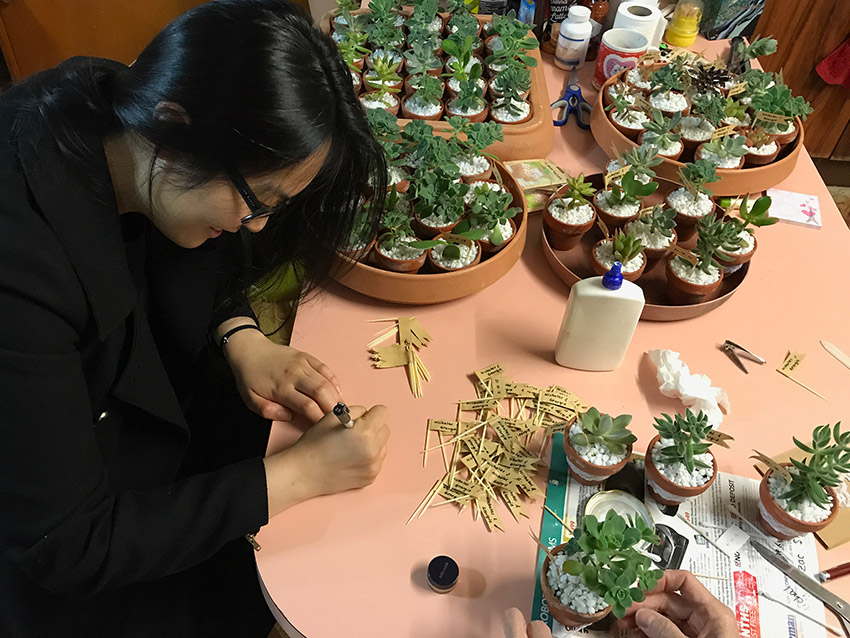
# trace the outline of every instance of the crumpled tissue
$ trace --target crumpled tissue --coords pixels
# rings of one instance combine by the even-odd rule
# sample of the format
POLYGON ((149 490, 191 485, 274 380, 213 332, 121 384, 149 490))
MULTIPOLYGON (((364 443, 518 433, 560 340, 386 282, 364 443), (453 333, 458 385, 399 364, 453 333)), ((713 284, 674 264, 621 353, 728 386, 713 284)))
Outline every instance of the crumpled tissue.
POLYGON ((723 421, 723 412, 728 413, 731 408, 726 390, 711 385, 711 380, 708 376, 701 374, 691 374, 687 365, 679 359, 680 354, 670 350, 657 349, 646 352, 650 359, 657 369, 657 379, 660 385, 660 390, 663 395, 672 398, 680 398, 683 404, 695 412, 702 411, 707 415, 709 423, 715 428, 723 421))

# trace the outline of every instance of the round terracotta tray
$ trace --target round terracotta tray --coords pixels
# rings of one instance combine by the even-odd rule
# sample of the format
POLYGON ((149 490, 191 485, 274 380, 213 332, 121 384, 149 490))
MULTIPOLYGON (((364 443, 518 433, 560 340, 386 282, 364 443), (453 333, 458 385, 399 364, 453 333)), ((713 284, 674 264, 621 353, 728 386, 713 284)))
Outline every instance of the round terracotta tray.
POLYGON ((503 183, 513 197, 513 205, 522 209, 513 219, 517 225, 516 235, 502 250, 477 265, 458 271, 447 273, 429 273, 405 274, 386 271, 363 262, 356 262, 342 255, 337 255, 337 266, 342 270, 333 277, 347 287, 370 297, 396 303, 415 305, 423 305, 446 302, 473 294, 492 284, 506 274, 520 257, 525 244, 527 232, 527 206, 519 185, 501 163, 497 162, 496 166, 500 173, 503 183))
MULTIPOLYGON (((635 282, 643 289, 646 301, 641 317, 642 320, 657 321, 678 321, 703 315, 718 307, 730 298, 742 282, 749 268, 749 263, 744 264, 740 269, 731 275, 725 277, 715 297, 698 304, 684 305, 673 305, 668 300, 666 290, 665 260, 661 259, 650 268, 635 282)), ((544 225, 541 235, 541 244, 545 258, 557 276, 569 286, 589 277, 597 276, 590 264, 590 256, 593 245, 604 237, 597 224, 582 237, 581 241, 575 248, 565 251, 555 250, 549 243, 544 225)), ((654 194, 643 200, 643 207, 663 203, 664 195, 679 185, 666 180, 657 180, 661 184, 654 194)), ((603 174, 595 174, 585 178, 597 188, 603 187, 603 174)), ((695 237, 679 244, 686 248, 694 248, 695 237)))
MULTIPOLYGON (((788 177, 793 170, 804 143, 804 129, 801 121, 798 117, 795 122, 800 132, 794 142, 781 148, 778 159, 768 165, 734 170, 726 169, 717 169, 719 181, 709 184, 708 188, 717 196, 733 196, 765 190, 774 186, 788 177)), ((597 143, 609 157, 613 157, 612 146, 619 154, 639 146, 617 130, 608 118, 603 105, 603 96, 609 85, 621 80, 627 70, 614 75, 604 84, 595 101, 590 120, 591 131, 597 143)), ((679 169, 683 166, 683 162, 665 159, 662 164, 653 168, 660 177, 674 181, 678 180, 679 169)))

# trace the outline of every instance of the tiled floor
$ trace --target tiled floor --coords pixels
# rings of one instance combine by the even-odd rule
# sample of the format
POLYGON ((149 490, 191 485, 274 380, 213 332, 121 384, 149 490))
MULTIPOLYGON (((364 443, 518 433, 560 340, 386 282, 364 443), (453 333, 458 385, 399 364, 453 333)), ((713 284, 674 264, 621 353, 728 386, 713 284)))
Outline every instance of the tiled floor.
POLYGON ((850 228, 850 187, 836 186, 828 186, 830 192, 846 223, 850 228))

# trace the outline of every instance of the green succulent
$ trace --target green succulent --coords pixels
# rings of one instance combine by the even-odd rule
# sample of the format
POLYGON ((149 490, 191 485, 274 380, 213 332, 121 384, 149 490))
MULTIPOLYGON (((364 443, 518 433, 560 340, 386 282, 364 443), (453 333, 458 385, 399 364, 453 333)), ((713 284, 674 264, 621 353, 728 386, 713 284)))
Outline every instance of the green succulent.
POLYGON ((491 83, 491 88, 506 95, 510 90, 517 94, 525 93, 529 91, 531 86, 530 71, 524 65, 510 64, 493 79, 491 83))
MULTIPOLYGON (((462 254, 461 250, 462 242, 457 242, 442 238, 436 238, 431 240, 423 240, 410 242, 408 246, 426 250, 440 245, 444 245, 443 255, 446 259, 453 260, 461 259, 462 254)), ((485 229, 475 229, 464 232, 460 232, 455 229, 452 234, 474 241, 481 239, 486 235, 485 229)))
POLYGON ((707 160, 700 159, 692 163, 686 163, 679 171, 679 175, 680 181, 686 189, 695 196, 697 192, 701 192, 711 197, 712 193, 704 184, 716 182, 720 179, 716 174, 716 168, 715 164, 707 160))
POLYGON ((448 72, 445 76, 454 78, 460 81, 474 79, 478 79, 481 75, 482 70, 480 63, 476 63, 467 71, 473 58, 474 41, 475 39, 472 35, 467 35, 462 42, 448 37, 443 43, 444 52, 448 55, 454 58, 447 66, 448 72), (477 73, 473 79, 473 73, 477 73))
POLYGON ((399 143, 400 137, 400 130, 398 126, 396 117, 388 113, 383 109, 368 109, 366 112, 366 119, 372 133, 384 151, 389 166, 399 166, 402 162, 402 154, 405 148, 399 143))
POLYGON ((644 144, 650 144, 662 150, 666 150, 681 139, 681 135, 674 132, 681 122, 681 113, 676 111, 671 118, 665 117, 661 111, 657 109, 653 109, 651 113, 651 118, 643 123, 645 131, 643 138, 644 144))
POLYGON ((718 127, 727 116, 726 110, 726 99, 722 97, 719 93, 697 95, 693 100, 693 109, 695 114, 710 122, 713 126, 718 127))
POLYGON ((453 35, 464 37, 468 35, 477 36, 480 24, 475 16, 467 12, 463 13, 454 13, 448 22, 449 32, 453 35))
POLYGON ((626 519, 610 509, 602 523, 594 515, 585 515, 564 550, 569 559, 564 561, 562 569, 565 573, 581 577, 583 583, 592 591, 603 598, 612 608, 612 614, 621 619, 633 602, 642 602, 645 598, 645 593, 654 589, 663 572, 654 568, 652 560, 636 547, 642 543, 658 544, 659 540, 652 527, 641 518, 626 519))
POLYGON ((570 210, 589 203, 589 199, 592 199, 596 192, 596 190, 590 182, 585 181, 583 173, 576 177, 567 177, 567 198, 571 201, 568 205, 563 199, 559 200, 566 210, 570 210))
POLYGON ((442 170, 429 170, 418 172, 413 187, 416 200, 415 209, 420 218, 434 216, 441 220, 441 225, 445 226, 456 223, 464 215, 464 197, 470 189, 468 184, 456 181, 452 173, 442 170))
POLYGON ((638 117, 643 112, 631 102, 629 100, 626 94, 615 94, 611 96, 611 104, 604 108, 607 111, 612 111, 620 116, 623 121, 631 123, 636 123, 639 121, 638 117))
POLYGON ((415 27, 428 28, 437 15, 438 9, 438 4, 437 0, 415 0, 413 14, 406 20, 406 25, 409 29, 415 27))
POLYGON ((458 85, 457 97, 455 103, 458 110, 465 111, 480 111, 486 104, 483 97, 483 91, 476 81, 480 75, 481 64, 475 64, 469 80, 459 80, 458 85))
POLYGON ((537 59, 527 53, 539 47, 539 41, 528 32, 533 26, 514 19, 499 22, 499 35, 503 46, 486 58, 485 63, 492 66, 509 65, 515 61, 519 61, 528 67, 537 67, 537 59))
POLYGON ((776 52, 777 48, 777 41, 770 37, 764 37, 756 36, 749 45, 742 41, 737 44, 739 54, 742 60, 751 60, 764 55, 770 55, 776 52))
POLYGON ((621 165, 626 165, 630 166, 636 177, 646 176, 651 179, 656 177, 656 173, 651 169, 663 163, 663 158, 658 155, 657 149, 652 146, 641 146, 632 148, 621 156, 622 161, 621 165))
POLYGON ((372 71, 364 74, 364 82, 369 86, 378 90, 378 93, 382 95, 388 93, 398 93, 400 89, 397 85, 403 81, 397 70, 398 64, 394 62, 391 56, 385 56, 373 56, 371 60, 372 66, 372 71))
POLYGON ((752 99, 755 99, 763 95, 770 85, 775 82, 774 78, 772 74, 758 69, 749 69, 741 75, 741 80, 747 83, 745 91, 743 95, 752 99))
POLYGON ((707 274, 711 274, 711 268, 715 266, 714 260, 717 258, 728 261, 730 257, 724 255, 723 251, 735 250, 740 244, 738 234, 731 225, 727 224, 721 219, 712 215, 707 215, 700 218, 697 224, 698 236, 696 245, 692 252, 697 258, 696 268, 707 274))
POLYGON ((346 12, 350 13, 360 7, 360 3, 355 0, 335 0, 335 5, 334 16, 341 16, 346 12))
POLYGON ((434 53, 433 47, 429 44, 418 41, 411 43, 410 48, 403 54, 407 61, 407 69, 409 75, 416 75, 426 73, 431 70, 442 68, 442 62, 438 56, 434 53))
POLYGON ((699 62, 688 69, 691 85, 691 90, 698 94, 709 94, 720 95, 720 87, 724 86, 731 79, 731 75, 727 69, 718 67, 713 65, 707 65, 699 62))
POLYGON ((679 92, 684 91, 686 87, 685 80, 685 75, 682 69, 671 63, 663 66, 654 71, 650 76, 649 80, 653 86, 653 93, 672 92, 679 92))
POLYGON ((370 53, 369 49, 365 47, 362 43, 355 39, 348 39, 338 42, 338 49, 341 57, 351 71, 359 74, 360 70, 356 63, 370 53))
POLYGON ((457 230, 461 233, 478 229, 484 229, 486 238, 489 234, 489 241, 495 246, 501 245, 505 240, 501 232, 501 226, 516 215, 521 210, 516 207, 510 207, 513 198, 509 193, 498 190, 492 190, 486 188, 477 190, 474 198, 469 206, 470 211, 469 216, 458 225, 457 230))
POLYGON ((615 259, 619 261, 624 265, 642 253, 645 247, 635 234, 631 232, 618 231, 613 238, 613 251, 615 259))
POLYGON ((725 99, 724 110, 725 118, 734 118, 741 122, 746 121, 747 111, 747 106, 730 97, 725 99))
POLYGON ((830 506, 828 493, 825 487, 839 487, 843 481, 843 475, 850 472, 850 432, 841 432, 840 422, 833 426, 823 425, 814 428, 811 445, 805 445, 794 436, 793 441, 799 449, 810 456, 801 461, 790 459, 794 469, 791 471, 792 479, 788 490, 779 497, 794 505, 798 505, 807 497, 816 505, 826 508, 830 506))
POLYGON ((410 85, 415 91, 413 95, 424 103, 431 104, 440 104, 444 90, 443 82, 438 78, 429 74, 422 74, 409 77, 408 81, 410 85))
POLYGON ((613 418, 608 414, 601 414, 595 407, 591 407, 588 411, 581 415, 577 423, 581 431, 571 436, 569 441, 573 445, 582 445, 587 446, 595 443, 604 446, 613 454, 625 454, 629 444, 634 443, 638 438, 627 428, 632 419, 631 415, 624 414, 613 418))
POLYGON ((408 209, 398 206, 400 199, 393 188, 390 194, 388 194, 385 201, 384 212, 381 218, 381 226, 386 230, 379 238, 381 249, 388 250, 400 245, 408 244, 415 236, 411 226, 412 216, 408 209))
POLYGON ((465 0, 447 0, 447 8, 449 12, 453 17, 465 15, 471 15, 469 8, 465 0))
POLYGON ((729 158, 741 158, 746 152, 745 146, 746 144, 746 138, 739 135, 726 136, 712 140, 704 144, 701 152, 713 154, 721 160, 729 158))
POLYGON ((660 205, 654 205, 651 213, 645 215, 638 220, 648 226, 650 234, 661 235, 668 238, 673 236, 673 230, 676 225, 675 219, 676 211, 672 209, 665 209, 660 205))
POLYGON ((690 409, 686 409, 686 415, 677 414, 673 417, 664 413, 655 420, 655 427, 662 439, 671 439, 673 444, 661 449, 661 457, 665 463, 682 463, 691 474, 696 468, 708 469, 712 466, 694 457, 705 453, 710 449, 711 443, 704 441, 712 429, 707 415, 701 411, 695 415, 690 409))
POLYGON ((777 83, 765 90, 763 94, 753 98, 752 107, 756 112, 761 111, 785 116, 790 118, 799 117, 804 121, 813 110, 808 102, 801 96, 794 97, 788 87, 781 83, 777 83))
POLYGON ((623 177, 620 185, 612 184, 607 198, 607 202, 614 206, 625 203, 630 204, 639 204, 642 198, 649 196, 658 188, 658 183, 652 181, 647 184, 644 184, 636 179, 635 175, 633 170, 629 170, 623 177))

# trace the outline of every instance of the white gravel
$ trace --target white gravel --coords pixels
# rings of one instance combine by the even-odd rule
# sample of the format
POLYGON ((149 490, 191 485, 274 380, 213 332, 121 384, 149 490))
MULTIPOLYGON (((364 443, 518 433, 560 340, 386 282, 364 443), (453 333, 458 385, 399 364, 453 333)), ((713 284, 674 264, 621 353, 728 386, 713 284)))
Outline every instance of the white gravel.
POLYGON ((710 140, 715 128, 710 122, 702 118, 693 116, 682 117, 679 132, 684 138, 700 142, 710 140))
POLYGON ((702 150, 700 153, 700 159, 704 159, 714 164, 719 168, 724 169, 733 169, 739 167, 741 158, 731 157, 721 159, 715 154, 702 150))
POLYGON ((492 52, 500 51, 503 47, 501 36, 497 35, 486 43, 487 48, 492 52))
POLYGON ((377 49, 371 53, 367 61, 369 68, 372 68, 372 60, 379 58, 383 58, 388 60, 392 63, 397 64, 402 63, 403 57, 401 53, 393 49, 377 49))
POLYGON ((677 485, 684 487, 698 487, 707 483, 713 474, 713 459, 711 454, 707 453, 695 455, 694 459, 708 464, 709 468, 695 467, 694 472, 689 472, 683 463, 679 462, 669 463, 664 462, 661 454, 661 450, 674 444, 673 440, 661 438, 653 447, 651 452, 653 462, 661 474, 677 485))
POLYGON ((628 104, 634 104, 635 100, 635 96, 627 92, 627 86, 623 83, 618 83, 612 85, 608 87, 608 94, 612 99, 616 96, 622 96, 628 104))
POLYGON ((618 217, 629 217, 638 213, 640 209, 640 203, 632 203, 624 202, 612 207, 607 203, 612 191, 602 191, 597 197, 597 205, 611 215, 618 217))
POLYGON ((652 89, 652 84, 648 80, 644 80, 641 75, 640 70, 636 68, 632 68, 627 74, 627 82, 641 89, 652 89))
POLYGON ((653 107, 666 112, 679 112, 685 110, 688 106, 688 102, 684 95, 670 91, 656 93, 651 95, 649 101, 653 107))
POLYGON ((441 16, 435 16, 432 20, 427 27, 428 31, 439 34, 442 30, 443 26, 443 22, 441 16))
POLYGON ((453 114, 457 115, 470 116, 478 114, 482 112, 486 107, 485 103, 477 108, 473 107, 472 109, 461 109, 457 108, 456 103, 456 98, 447 103, 447 110, 453 114))
POLYGON ((691 283, 701 285, 709 285, 718 281, 721 275, 721 270, 717 267, 713 265, 709 265, 709 273, 706 273, 699 269, 680 259, 673 259, 670 263, 672 271, 680 278, 691 283))
MULTIPOLYGON (((563 571, 563 564, 568 557, 563 553, 558 553, 550 563, 547 575, 548 582, 554 594, 564 606, 568 607, 576 612, 584 614, 592 614, 605 609, 608 605, 603 598, 591 591, 583 582, 581 577, 568 574, 563 571)), ((578 559, 577 555, 572 558, 578 559)))
POLYGON ((352 85, 356 87, 361 85, 362 81, 360 74, 353 71, 350 71, 350 73, 352 81, 352 85))
POLYGON ((752 120, 749 114, 745 114, 743 121, 735 117, 727 117, 722 120, 723 125, 732 125, 738 127, 746 127, 750 125, 752 120))
POLYGON ((775 134, 782 134, 791 132, 796 126, 793 120, 789 120, 789 121, 783 124, 768 123, 765 125, 765 129, 768 133, 775 134))
MULTIPOLYGON (((502 243, 505 243, 509 238, 513 236, 513 229, 510 224, 507 220, 506 222, 499 224, 499 229, 501 233, 503 239, 502 243)), ((483 238, 483 239, 492 243, 492 234, 489 234, 483 238)), ((475 225, 470 228, 477 229, 483 229, 483 226, 475 226, 475 225)))
POLYGON ((386 250, 379 245, 377 249, 382 254, 393 259, 402 260, 406 260, 415 259, 423 255, 425 251, 421 249, 414 248, 404 244, 400 244, 392 247, 390 250, 386 250))
POLYGON ((692 194, 686 188, 682 187, 670 193, 667 199, 671 207, 681 214, 693 217, 701 217, 710 213, 713 209, 713 203, 707 194, 698 191, 696 201, 692 194))
MULTIPOLYGON (((566 209, 560 200, 554 200, 549 206, 549 213, 556 219, 566 224, 575 225, 580 225, 585 224, 593 218, 593 208, 589 203, 578 206, 572 209, 566 209)), ((572 202, 572 198, 567 197, 563 199, 568 205, 572 202)))
POLYGON ((626 224, 626 231, 635 235, 638 240, 647 248, 658 249, 666 248, 672 244, 674 236, 667 237, 658 232, 652 232, 649 224, 645 224, 639 220, 635 220, 626 224))
POLYGON ((482 155, 477 155, 471 158, 467 157, 457 158, 454 160, 460 171, 460 174, 464 176, 469 176, 478 175, 487 171, 490 165, 488 158, 482 155))
MULTIPOLYGON (((578 454, 586 461, 593 464, 603 466, 611 466, 621 462, 626 458, 626 453, 618 454, 614 454, 605 446, 597 443, 593 443, 589 445, 574 445, 571 440, 570 443, 578 454)), ((574 423, 569 432, 569 436, 579 435, 582 431, 580 427, 574 423)))
POLYGON ((611 119, 621 126, 634 130, 643 130, 643 123, 649 120, 648 116, 642 111, 629 110, 624 113, 614 112, 611 119))
POLYGON ((480 182, 475 182, 469 186, 470 188, 464 197, 464 201, 466 204, 470 204, 476 196, 478 191, 485 188, 492 191, 498 191, 507 192, 504 188, 499 186, 498 183, 482 181, 480 182))
POLYGON ((745 149, 748 154, 761 155, 765 156, 769 155, 773 153, 777 150, 777 145, 775 141, 772 141, 760 147, 745 145, 745 149))
MULTIPOLYGON (((654 149, 660 155, 673 156, 679 154, 682 150, 682 141, 677 141, 673 142, 663 149, 651 141, 644 141, 642 145, 643 146, 654 149)), ((646 140, 646 135, 644 135, 644 140, 646 140)))
POLYGON ((444 219, 438 215, 433 214, 426 217, 421 217, 419 218, 422 224, 431 228, 440 228, 448 225, 444 219))
MULTIPOLYGON (((619 161, 620 160, 614 159, 608 161, 606 168, 606 172, 608 173, 612 172, 621 168, 619 161)), ((639 174, 636 178, 637 181, 643 184, 648 184, 652 179, 649 175, 645 174, 639 174)), ((622 178, 618 178, 608 183, 614 183, 621 186, 622 178)))
POLYGON ((733 251, 723 250, 724 253, 731 255, 743 255, 753 251, 755 244, 755 240, 753 235, 745 229, 738 236, 738 238, 744 241, 746 245, 739 248, 733 251))
MULTIPOLYGON (((448 85, 449 89, 456 93, 460 90, 460 85, 459 81, 455 78, 449 78, 448 85)), ((482 78, 478 78, 476 81, 476 85, 484 91, 486 87, 486 81, 482 78)))
MULTIPOLYGON (((828 496, 828 500, 831 508, 827 509, 814 504, 808 497, 804 497, 802 501, 794 509, 789 510, 787 501, 778 497, 788 491, 788 485, 782 476, 772 472, 768 480, 769 492, 779 506, 791 516, 800 520, 811 523, 815 523, 823 521, 831 515, 832 495, 828 496)), ((789 470, 793 473, 793 469, 789 470)))
POLYGON ((442 111, 442 103, 432 103, 426 102, 419 98, 414 94, 405 101, 405 105, 408 110, 417 115, 427 117, 436 115, 442 111))
POLYGON ((517 102, 516 100, 511 100, 512 104, 520 109, 520 113, 516 115, 512 113, 505 107, 499 107, 491 110, 491 118, 505 122, 517 122, 526 118, 530 114, 531 108, 529 103, 524 101, 517 102))
POLYGON ((456 269, 465 267, 470 265, 476 257, 479 249, 477 243, 473 242, 472 246, 462 245, 459 246, 461 254, 460 259, 449 259, 442 256, 447 245, 441 244, 434 246, 431 250, 431 258, 440 265, 446 268, 456 269))
POLYGON ((409 175, 400 167, 394 166, 389 166, 388 169, 388 183, 390 186, 395 185, 399 183, 408 179, 409 175))
POLYGON ((386 108, 394 108, 398 103, 397 98, 390 94, 384 94, 383 99, 379 99, 376 94, 366 94, 360 97, 361 102, 365 108, 371 109, 386 108))
MULTIPOLYGON (((613 266, 614 262, 620 260, 614 256, 613 240, 609 240, 602 243, 595 248, 594 253, 597 260, 605 267, 609 269, 613 266)), ((643 252, 622 265, 622 272, 626 273, 630 273, 638 271, 644 263, 645 257, 643 252)))
MULTIPOLYGON (((481 59, 475 56, 472 56, 467 64, 466 63, 465 69, 468 73, 476 63, 483 65, 481 59)), ((457 58, 453 56, 449 56, 446 62, 446 68, 449 69, 453 63, 457 61, 457 58)))

